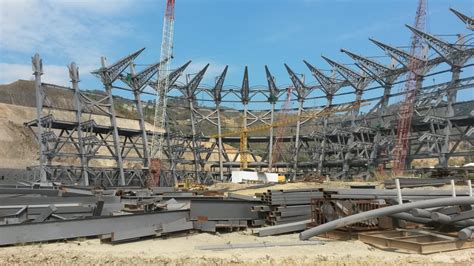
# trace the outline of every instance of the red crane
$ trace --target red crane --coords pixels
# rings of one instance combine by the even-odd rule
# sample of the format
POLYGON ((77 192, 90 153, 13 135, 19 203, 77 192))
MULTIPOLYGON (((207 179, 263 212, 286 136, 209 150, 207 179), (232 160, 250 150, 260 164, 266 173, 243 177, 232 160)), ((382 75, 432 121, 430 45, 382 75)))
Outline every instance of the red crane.
MULTIPOLYGON (((414 33, 411 36, 410 55, 412 56, 408 64, 407 80, 404 87, 405 97, 404 102, 402 103, 399 111, 400 115, 397 125, 397 131, 396 142, 393 154, 393 161, 392 174, 397 175, 401 174, 405 169, 407 155, 409 147, 408 143, 413 114, 413 105, 415 100, 417 83, 420 77, 419 73, 422 67, 420 60, 414 58, 421 58, 423 47, 422 49, 421 38, 414 33)), ((419 0, 414 26, 417 29, 423 31, 425 27, 426 12, 427 0, 419 0)))
MULTIPOLYGON (((275 141, 273 147, 272 153, 273 157, 272 161, 272 165, 277 162, 282 153, 281 144, 286 127, 285 126, 281 126, 276 128, 275 141)), ((287 118, 290 111, 291 100, 293 89, 293 87, 288 87, 287 92, 286 98, 282 106, 281 111, 282 116, 278 119, 283 120, 287 118)), ((273 169, 268 169, 271 170, 273 169)))

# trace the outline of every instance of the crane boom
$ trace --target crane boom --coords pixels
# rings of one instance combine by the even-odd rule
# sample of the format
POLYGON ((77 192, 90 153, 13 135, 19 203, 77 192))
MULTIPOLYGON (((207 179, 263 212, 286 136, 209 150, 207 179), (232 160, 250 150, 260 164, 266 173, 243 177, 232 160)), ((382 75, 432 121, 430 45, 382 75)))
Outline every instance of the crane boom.
POLYGON ((168 76, 170 69, 173 45, 174 21, 175 15, 174 10, 175 4, 175 0, 167 0, 163 26, 162 39, 160 57, 160 61, 165 63, 160 68, 158 74, 158 80, 156 90, 155 112, 154 116, 152 144, 150 158, 151 158, 150 167, 150 171, 151 175, 148 182, 150 186, 154 186, 159 185, 161 165, 161 161, 163 154, 164 133, 166 126, 167 93, 170 82, 168 76))
MULTIPOLYGON (((397 124, 397 131, 396 142, 394 150, 394 163, 392 169, 393 174, 397 175, 404 171, 409 147, 408 142, 413 114, 413 106, 416 94, 416 85, 420 78, 419 73, 418 73, 422 67, 421 62, 415 58, 421 58, 422 49, 421 44, 421 39, 417 34, 413 32, 411 37, 410 54, 411 55, 408 66, 407 80, 404 87, 405 97, 400 109, 400 118, 397 124)), ((427 0, 419 0, 414 26, 418 30, 424 30, 425 24, 426 8, 427 0)))
MULTIPOLYGON (((277 162, 281 153, 281 140, 282 140, 285 129, 284 127, 278 127, 277 130, 275 139, 272 152, 273 156, 272 160, 272 164, 277 162)), ((281 110, 284 119, 286 119, 290 111, 291 99, 293 91, 293 87, 289 87, 287 91, 286 97, 282 107, 281 110)))

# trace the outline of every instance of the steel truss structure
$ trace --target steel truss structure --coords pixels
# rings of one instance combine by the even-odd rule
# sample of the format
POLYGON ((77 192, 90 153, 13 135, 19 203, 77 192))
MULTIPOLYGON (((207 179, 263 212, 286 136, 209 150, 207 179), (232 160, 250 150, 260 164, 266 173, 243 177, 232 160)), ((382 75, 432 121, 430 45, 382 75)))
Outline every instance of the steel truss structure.
MULTIPOLYGON (((250 159, 246 167, 261 171, 271 170, 290 174, 294 179, 306 172, 316 172, 336 178, 346 179, 356 175, 367 175, 376 168, 390 163, 397 129, 397 100, 404 92, 394 90, 398 86, 404 85, 408 62, 419 59, 423 68, 417 71, 417 89, 406 165, 409 170, 414 159, 437 158, 440 167, 447 168, 449 159, 458 156, 474 156, 474 124, 473 101, 462 101, 457 98, 458 91, 474 88, 473 64, 468 64, 474 53, 472 33, 459 37, 455 43, 450 43, 437 36, 406 26, 424 40, 425 46, 423 58, 413 58, 405 50, 371 39, 392 61, 389 66, 345 49, 340 50, 353 60, 357 70, 327 57, 322 58, 332 67, 331 76, 307 61, 303 61, 315 79, 315 83, 308 83, 285 63, 292 85, 278 87, 269 69, 265 67, 268 86, 250 87, 249 72, 246 66, 241 87, 224 86, 227 70, 226 66, 212 87, 201 84, 209 64, 185 82, 177 81, 190 62, 171 72, 168 77, 168 98, 186 99, 189 118, 189 129, 186 133, 166 127, 163 151, 168 163, 167 169, 162 170, 162 186, 190 177, 204 183, 213 180, 227 181, 232 170, 240 168, 239 136, 211 138, 213 134, 218 136, 233 129, 225 127, 223 117, 236 117, 240 128, 273 123, 279 119, 278 103, 284 103, 287 92, 292 94, 292 100, 297 106, 289 115, 299 116, 299 120, 287 130, 286 136, 276 139, 275 128, 270 128, 266 135, 248 136, 246 143, 250 159), (307 118, 308 113, 328 106, 341 105, 341 100, 346 103, 364 100, 369 106, 342 113, 317 121, 307 118), (280 140, 283 147, 276 162, 273 145, 280 140), (428 85, 425 80, 443 78, 448 81, 428 85)), ((106 96, 99 100, 78 89, 79 75, 74 62, 69 68, 76 109, 76 121, 58 121, 44 110, 47 102, 41 81, 42 68, 39 56, 33 57, 33 66, 36 82, 38 118, 25 124, 34 130, 40 144, 39 179, 43 182, 54 181, 87 185, 144 185, 151 155, 148 140, 153 134, 145 129, 141 97, 147 85, 157 89, 157 81, 151 79, 159 70, 161 63, 156 63, 137 73, 132 66, 128 74, 123 73, 143 50, 142 49, 109 66, 103 58, 101 68, 93 72, 104 84, 106 96), (136 130, 117 128, 113 89, 126 89, 133 92, 140 128, 136 130), (93 120, 84 120, 83 113, 100 112, 110 117, 110 126, 97 125, 93 120), (53 164, 54 160, 63 157, 73 157, 79 160, 79 166, 60 166, 53 164), (90 160, 113 160, 116 166, 111 168, 95 168, 89 166, 90 160), (129 87, 122 88, 113 84, 119 79, 129 87), (130 169, 124 166, 133 161, 137 166, 130 169)), ((167 114, 167 121, 176 119, 167 114)), ((463 19, 469 25, 471 20, 463 19)))

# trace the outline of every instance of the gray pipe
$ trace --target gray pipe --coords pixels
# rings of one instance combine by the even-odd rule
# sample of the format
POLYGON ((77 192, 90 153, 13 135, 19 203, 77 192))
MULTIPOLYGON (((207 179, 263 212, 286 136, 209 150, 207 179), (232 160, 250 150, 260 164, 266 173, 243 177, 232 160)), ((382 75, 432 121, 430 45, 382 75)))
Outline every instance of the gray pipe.
POLYGON ((408 221, 418 223, 424 224, 432 222, 432 220, 430 219, 418 217, 416 217, 412 214, 404 212, 402 213, 397 213, 389 216, 391 217, 408 221))
POLYGON ((469 221, 474 222, 473 218, 474 216, 474 210, 470 210, 468 211, 462 212, 458 214, 451 216, 438 212, 432 212, 431 215, 431 219, 444 223, 451 223, 461 221, 469 221))
POLYGON ((458 238, 462 240, 466 240, 472 238, 473 236, 474 226, 470 226, 470 227, 465 228, 458 232, 458 238))
POLYGON ((433 219, 435 221, 442 223, 448 223, 452 222, 450 216, 440 213, 436 212, 432 212, 434 213, 431 213, 431 219, 433 219))
POLYGON ((413 216, 417 217, 426 218, 430 218, 431 216, 431 212, 427 210, 423 209, 415 208, 417 209, 412 209, 410 212, 413 216))
POLYGON ((461 212, 461 208, 458 206, 450 206, 452 207, 440 208, 417 209, 413 209, 409 212, 412 214, 416 217, 429 218, 431 218, 431 213, 433 212, 437 212, 448 215, 455 214, 461 212))
MULTIPOLYGON (((397 191, 393 190, 379 189, 326 189, 323 191, 330 192, 334 192, 340 195, 388 195, 397 196, 397 191)), ((447 196, 452 197, 452 190, 437 190, 415 189, 402 189, 401 191, 403 199, 406 196, 447 196)), ((457 196, 469 196, 469 190, 460 190, 455 192, 457 196)))
POLYGON ((462 227, 470 226, 474 225, 474 219, 465 220, 461 221, 454 222, 450 221, 451 222, 445 222, 433 220, 428 217, 429 218, 423 217, 418 217, 412 213, 413 209, 410 213, 402 212, 404 213, 399 213, 391 215, 389 216, 391 217, 408 221, 417 223, 426 224, 431 222, 435 222, 445 224, 453 224, 457 226, 462 227))
POLYGON ((304 231, 300 233, 299 238, 302 240, 306 240, 314 236, 359 222, 382 216, 387 216, 398 213, 410 211, 411 209, 418 208, 426 208, 447 206, 467 204, 471 205, 474 204, 474 197, 457 197, 455 198, 446 198, 427 200, 414 202, 401 205, 396 205, 360 213, 346 217, 326 223, 304 231))

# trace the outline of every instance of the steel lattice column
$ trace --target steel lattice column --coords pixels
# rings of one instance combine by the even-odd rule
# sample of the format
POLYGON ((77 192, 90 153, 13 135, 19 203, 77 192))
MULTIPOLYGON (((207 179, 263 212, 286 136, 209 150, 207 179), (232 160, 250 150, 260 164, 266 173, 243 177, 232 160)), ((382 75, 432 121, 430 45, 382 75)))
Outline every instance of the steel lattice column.
POLYGON ((47 175, 45 167, 46 167, 46 157, 45 153, 46 149, 46 145, 44 137, 44 131, 42 122, 43 110, 44 92, 42 87, 41 76, 43 73, 43 68, 42 61, 39 54, 35 54, 32 58, 32 63, 33 73, 35 77, 35 86, 36 108, 36 117, 38 122, 37 129, 37 137, 39 145, 39 177, 41 183, 48 183, 47 175))
POLYGON ((145 48, 143 48, 123 58, 110 66, 107 66, 106 58, 104 57, 101 58, 101 68, 91 73, 95 75, 100 78, 105 88, 107 95, 108 104, 107 108, 111 126, 112 126, 112 130, 116 163, 119 170, 119 179, 120 185, 126 185, 125 178, 123 163, 122 152, 116 119, 116 115, 112 90, 113 88, 113 82, 117 80, 121 74, 132 62, 145 48))
MULTIPOLYGON (((273 125, 275 116, 275 105, 278 100, 278 97, 279 91, 275 84, 275 80, 273 76, 271 74, 267 66, 265 66, 265 68, 267 80, 268 85, 269 93, 268 101, 271 105, 270 124, 273 125)), ((267 166, 269 171, 273 170, 273 155, 274 133, 274 127, 272 126, 269 130, 269 134, 268 157, 268 164, 267 166)))
POLYGON ((452 128, 452 124, 450 120, 454 115, 453 105, 456 101, 457 95, 457 90, 456 88, 459 83, 461 68, 472 55, 468 50, 473 48, 464 48, 464 37, 459 37, 456 45, 451 44, 428 33, 419 30, 411 26, 407 26, 410 30, 424 40, 429 43, 430 47, 442 57, 451 67, 452 76, 451 77, 451 83, 446 90, 447 90, 447 111, 446 115, 447 121, 444 131, 445 138, 441 147, 441 151, 439 157, 439 162, 442 167, 448 167, 449 155, 449 145, 452 128))
POLYGON ((192 145, 194 161, 194 171, 196 180, 200 183, 202 181, 199 176, 201 161, 200 150, 201 146, 196 142, 198 142, 197 135, 197 128, 196 130, 197 123, 195 115, 194 99, 196 98, 195 92, 204 75, 206 71, 210 64, 207 64, 204 68, 191 79, 186 86, 184 90, 184 94, 186 95, 188 102, 190 112, 190 116, 192 139, 192 145))
MULTIPOLYGON (((116 159, 116 163, 119 170, 119 181, 121 186, 126 185, 124 172, 123 167, 123 160, 121 152, 121 148, 120 137, 118 133, 118 129, 117 125, 116 114, 114 106, 114 102, 112 90, 112 83, 104 83, 105 88, 108 98, 108 107, 109 117, 110 123, 113 129, 114 154, 116 159)), ((102 67, 106 68, 106 62, 105 57, 102 57, 102 67)))
POLYGON ((298 78, 298 77, 294 72, 289 66, 285 64, 285 67, 288 73, 297 93, 298 104, 299 103, 297 116, 298 118, 296 126, 296 131, 294 151, 293 160, 293 171, 292 180, 295 181, 296 179, 298 168, 298 160, 300 139, 301 115, 302 115, 304 103, 304 100, 309 92, 308 88, 304 85, 304 81, 298 78))
POLYGON ((355 61, 357 66, 369 77, 378 83, 383 87, 383 94, 379 102, 375 106, 373 110, 378 107, 378 123, 376 135, 375 134, 373 148, 370 156, 369 163, 369 168, 375 168, 379 163, 378 157, 382 139, 382 133, 381 131, 384 124, 384 116, 386 112, 393 83, 402 72, 395 69, 395 60, 393 59, 389 67, 383 65, 373 60, 356 54, 341 48, 341 52, 345 53, 355 61))
POLYGON ((213 90, 213 96, 216 109, 217 121, 218 146, 219 173, 220 180, 224 182, 223 165, 223 150, 222 133, 222 129, 220 109, 220 104, 222 99, 222 95, 221 93, 225 78, 227 72, 228 66, 226 66, 223 71, 222 73, 216 82, 216 84, 213 90))
MULTIPOLYGON (((333 78, 328 77, 315 67, 306 61, 304 62, 311 72, 312 74, 321 85, 321 89, 326 95, 327 100, 326 107, 328 107, 332 105, 333 98, 336 93, 344 84, 337 81, 333 78)), ((323 170, 326 150, 328 125, 328 119, 326 116, 324 119, 324 129, 323 127, 324 138, 322 143, 321 152, 320 158, 318 166, 318 172, 321 176, 323 170)), ((335 73, 333 68, 333 70, 333 76, 335 73)))
POLYGON ((70 79, 71 79, 72 87, 74 91, 74 102, 76 110, 76 116, 78 144, 80 162, 82 171, 81 176, 82 174, 82 181, 85 186, 89 186, 88 165, 89 160, 86 156, 84 146, 84 137, 82 129, 82 107, 80 99, 80 92, 78 84, 80 80, 79 77, 79 73, 77 65, 73 62, 68 66, 70 79))

